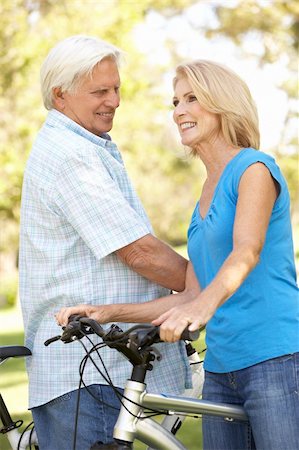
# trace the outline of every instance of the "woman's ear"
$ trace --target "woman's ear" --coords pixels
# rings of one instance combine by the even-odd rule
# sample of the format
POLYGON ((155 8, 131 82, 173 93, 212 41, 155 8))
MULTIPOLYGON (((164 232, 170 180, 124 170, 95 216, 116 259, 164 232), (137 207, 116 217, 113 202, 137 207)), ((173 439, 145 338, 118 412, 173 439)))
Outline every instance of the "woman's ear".
POLYGON ((53 97, 53 101, 55 108, 61 111, 65 108, 65 101, 64 94, 61 89, 60 87, 56 87, 52 89, 53 97))

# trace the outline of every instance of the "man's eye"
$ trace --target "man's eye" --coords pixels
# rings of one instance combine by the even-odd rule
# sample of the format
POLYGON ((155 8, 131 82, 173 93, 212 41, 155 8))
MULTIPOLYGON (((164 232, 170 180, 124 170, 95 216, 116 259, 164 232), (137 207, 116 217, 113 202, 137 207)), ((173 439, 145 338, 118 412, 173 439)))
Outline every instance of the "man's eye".
POLYGON ((104 95, 107 91, 108 90, 103 90, 105 89, 101 90, 93 91, 92 94, 95 95, 99 96, 104 95))

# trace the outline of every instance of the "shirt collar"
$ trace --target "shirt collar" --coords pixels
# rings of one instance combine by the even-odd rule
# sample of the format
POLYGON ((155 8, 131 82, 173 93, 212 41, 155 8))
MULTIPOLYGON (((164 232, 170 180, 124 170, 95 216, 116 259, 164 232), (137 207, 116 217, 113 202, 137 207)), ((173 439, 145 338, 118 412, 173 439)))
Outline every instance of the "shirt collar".
POLYGON ((49 110, 48 116, 46 121, 48 125, 58 127, 62 126, 87 139, 93 143, 97 145, 108 147, 112 144, 111 138, 108 133, 103 133, 100 137, 90 132, 86 129, 71 119, 67 116, 55 109, 49 110))

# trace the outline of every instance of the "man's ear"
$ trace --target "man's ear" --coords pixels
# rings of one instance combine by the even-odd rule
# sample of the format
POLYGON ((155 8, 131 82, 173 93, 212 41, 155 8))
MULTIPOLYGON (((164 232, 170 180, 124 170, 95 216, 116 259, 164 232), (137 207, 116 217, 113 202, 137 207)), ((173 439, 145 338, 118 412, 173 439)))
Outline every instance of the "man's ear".
POLYGON ((57 109, 61 111, 64 110, 65 106, 65 101, 64 94, 61 89, 60 87, 56 87, 52 89, 53 97, 53 101, 54 105, 57 109))

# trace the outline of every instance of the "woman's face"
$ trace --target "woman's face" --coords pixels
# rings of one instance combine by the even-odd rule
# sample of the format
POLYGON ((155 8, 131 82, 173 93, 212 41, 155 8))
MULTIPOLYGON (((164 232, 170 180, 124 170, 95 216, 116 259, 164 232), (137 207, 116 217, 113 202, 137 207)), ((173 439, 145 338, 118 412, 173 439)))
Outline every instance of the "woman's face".
POLYGON ((175 86, 173 102, 175 109, 174 108, 173 118, 178 128, 181 138, 182 144, 190 147, 194 147, 199 144, 208 143, 212 143, 215 138, 219 136, 220 127, 218 115, 207 111, 201 107, 197 99, 187 78, 179 78, 175 86))

